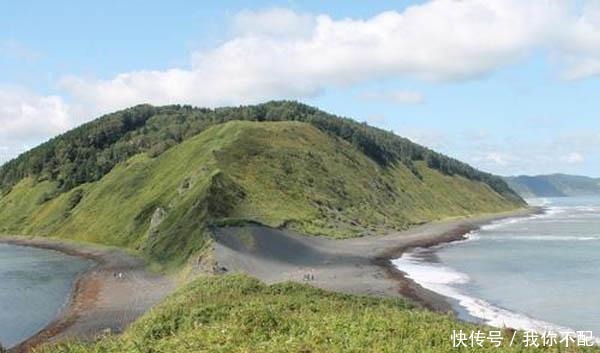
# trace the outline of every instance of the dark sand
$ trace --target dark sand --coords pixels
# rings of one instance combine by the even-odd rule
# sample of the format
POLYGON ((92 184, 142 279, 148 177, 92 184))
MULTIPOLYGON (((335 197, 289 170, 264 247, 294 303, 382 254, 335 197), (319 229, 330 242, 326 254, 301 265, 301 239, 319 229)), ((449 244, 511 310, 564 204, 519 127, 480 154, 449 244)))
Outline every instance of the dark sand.
MULTIPOLYGON (((305 282, 324 289, 346 293, 379 296, 402 296, 411 298, 423 306, 433 310, 445 312, 451 311, 451 307, 446 298, 423 288, 405 276, 391 264, 390 260, 398 257, 406 250, 417 247, 426 247, 462 239, 467 233, 495 220, 529 215, 540 210, 533 208, 498 214, 435 222, 393 234, 340 240, 314 236, 305 236, 286 230, 278 230, 256 225, 215 229, 215 259, 220 273, 243 272, 269 283, 288 281, 305 282)), ((130 324, 176 289, 176 284, 171 278, 148 271, 144 261, 123 251, 44 238, 18 237, 1 237, 0 242, 56 250, 65 253, 95 260, 97 265, 84 274, 77 280, 70 303, 58 319, 36 335, 10 351, 25 352, 43 343, 51 343, 71 339, 92 340, 105 333, 120 333, 130 324), (115 273, 124 273, 124 279, 115 278, 115 273)))
POLYGON ((391 264, 391 260, 400 257, 403 251, 418 247, 428 247, 439 244, 464 239, 465 235, 483 225, 500 219, 524 216, 540 211, 537 207, 499 214, 441 221, 415 227, 409 230, 387 235, 338 240, 324 237, 304 236, 288 231, 272 229, 256 225, 250 226, 224 228, 217 230, 215 250, 217 265, 224 272, 245 272, 268 283, 287 281, 305 282, 324 289, 353 294, 381 296, 405 296, 430 309, 445 312, 452 311, 451 305, 446 298, 424 288, 409 279, 391 264))

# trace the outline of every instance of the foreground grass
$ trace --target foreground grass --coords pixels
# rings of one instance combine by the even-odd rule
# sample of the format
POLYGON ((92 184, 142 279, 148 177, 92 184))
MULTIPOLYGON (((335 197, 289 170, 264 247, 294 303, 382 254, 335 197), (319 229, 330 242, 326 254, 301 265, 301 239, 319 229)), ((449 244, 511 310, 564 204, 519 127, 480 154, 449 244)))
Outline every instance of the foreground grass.
POLYGON ((473 331, 481 328, 458 322, 451 317, 414 308, 411 304, 401 299, 380 299, 331 293, 304 285, 287 283, 269 286, 241 274, 221 277, 202 278, 183 289, 138 321, 121 337, 107 337, 93 344, 72 343, 41 348, 40 353, 111 353, 144 352, 150 353, 243 352, 324 352, 393 352, 438 353, 455 351, 466 352, 496 351, 501 352, 566 352, 597 351, 589 349, 525 348, 520 342, 512 347, 492 348, 453 348, 450 338, 453 330, 473 331))

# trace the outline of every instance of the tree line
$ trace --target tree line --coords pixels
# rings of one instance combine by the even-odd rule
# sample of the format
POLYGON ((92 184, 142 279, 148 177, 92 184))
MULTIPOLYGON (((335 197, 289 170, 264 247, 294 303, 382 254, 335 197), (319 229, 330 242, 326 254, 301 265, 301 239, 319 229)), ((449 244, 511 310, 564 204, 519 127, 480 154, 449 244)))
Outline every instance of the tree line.
POLYGON ((49 180, 58 182, 60 193, 85 183, 99 180, 117 164, 139 153, 146 152, 152 157, 157 156, 169 148, 215 125, 234 120, 263 121, 298 121, 308 123, 329 134, 346 140, 383 167, 387 167, 396 163, 403 163, 419 177, 414 161, 425 161, 429 167, 448 175, 458 175, 488 184, 492 189, 506 197, 518 200, 519 198, 500 177, 480 171, 464 163, 441 154, 384 130, 351 119, 334 116, 313 107, 293 101, 275 101, 257 105, 220 108, 213 109, 197 108, 187 105, 174 105, 159 107, 141 105, 106 115, 54 138, 12 160, 0 167, 0 189, 4 194, 25 177, 32 177, 39 181, 49 180))

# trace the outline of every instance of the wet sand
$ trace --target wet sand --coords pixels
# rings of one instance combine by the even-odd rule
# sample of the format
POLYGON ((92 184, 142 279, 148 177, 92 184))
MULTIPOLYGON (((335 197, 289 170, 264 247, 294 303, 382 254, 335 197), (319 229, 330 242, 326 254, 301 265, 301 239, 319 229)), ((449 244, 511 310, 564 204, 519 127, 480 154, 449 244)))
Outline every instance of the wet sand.
POLYGON ((144 261, 123 251, 91 245, 84 245, 52 239, 24 237, 1 237, 0 242, 16 245, 29 246, 59 251, 68 254, 93 260, 97 264, 77 279, 69 303, 56 320, 34 336, 17 346, 12 348, 10 352, 25 352, 44 343, 50 343, 72 339, 92 340, 107 333, 120 333, 129 325, 176 289, 174 281, 168 277, 148 271, 144 261), (122 273, 122 278, 118 278, 118 273, 122 273))
MULTIPOLYGON (((416 247, 427 247, 462 239, 467 233, 495 220, 529 215, 541 211, 535 207, 504 213, 435 222, 387 235, 337 240, 324 237, 300 235, 291 231, 274 229, 256 225, 216 229, 214 248, 217 273, 243 272, 269 283, 288 281, 304 282, 328 290, 353 294, 379 296, 404 296, 412 299, 422 306, 436 311, 447 312, 453 310, 446 298, 423 288, 408 278, 391 264, 391 260, 400 257, 403 252, 416 247)), ((121 333, 125 328, 176 289, 176 282, 168 277, 148 271, 144 261, 124 251, 45 238, 19 237, 1 237, 0 242, 56 250, 64 253, 94 260, 98 264, 77 279, 70 302, 58 319, 34 336, 10 351, 25 352, 41 344, 73 339, 93 340, 101 335, 121 333), (121 272, 124 278, 114 277, 121 272)))
POLYGON ((340 240, 323 237, 305 236, 290 231, 273 229, 254 225, 250 226, 222 228, 216 231, 215 259, 222 272, 245 272, 268 283, 287 281, 305 282, 324 289, 352 294, 382 296, 402 296, 410 298, 426 308, 443 312, 450 312, 452 308, 447 298, 421 287, 392 265, 391 260, 400 257, 403 252, 416 247, 428 247, 448 242, 464 239, 466 234, 488 223, 502 219, 529 215, 541 211, 536 208, 528 208, 511 212, 435 222, 392 234, 340 240))

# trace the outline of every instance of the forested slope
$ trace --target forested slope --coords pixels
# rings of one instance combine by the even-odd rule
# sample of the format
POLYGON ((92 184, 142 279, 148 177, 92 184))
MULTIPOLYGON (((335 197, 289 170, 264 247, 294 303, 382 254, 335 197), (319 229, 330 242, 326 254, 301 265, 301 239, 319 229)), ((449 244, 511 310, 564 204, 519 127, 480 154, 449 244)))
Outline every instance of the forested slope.
POLYGON ((207 110, 178 107, 157 108, 141 106, 105 117, 60 136, 10 162, 1 169, 3 194, 0 198, 0 233, 53 236, 125 247, 141 252, 154 261, 177 265, 199 252, 209 243, 211 227, 253 222, 275 227, 289 227, 304 233, 343 237, 382 233, 441 218, 507 210, 525 205, 500 178, 479 171, 387 132, 345 119, 336 118, 309 107, 295 103, 281 102, 252 107, 207 110))
POLYGON ((381 166, 402 163, 418 175, 413 162, 424 161, 432 168, 448 175, 460 175, 472 180, 482 181, 506 197, 519 199, 501 178, 477 170, 462 162, 445 156, 389 132, 360 123, 350 119, 337 117, 303 104, 287 101, 277 101, 254 106, 231 108, 205 109, 188 106, 173 106, 157 107, 142 105, 107 115, 55 138, 24 154, 0 168, 0 189, 5 192, 24 177, 32 177, 36 179, 57 181, 61 191, 69 190, 75 186, 100 179, 116 165, 141 152, 146 152, 154 156, 214 125, 233 120, 266 121, 295 121, 306 122, 329 134, 339 137, 349 142, 381 166))

